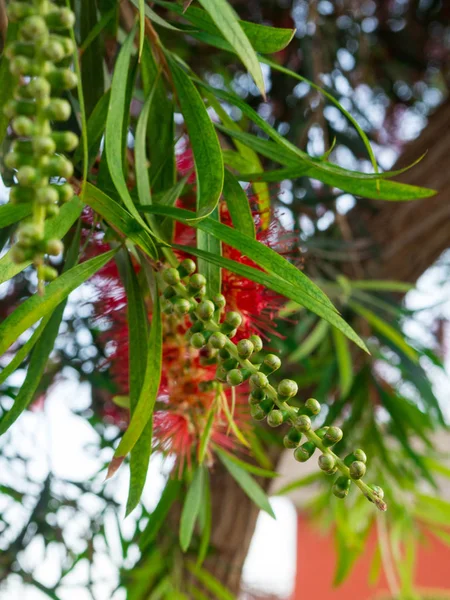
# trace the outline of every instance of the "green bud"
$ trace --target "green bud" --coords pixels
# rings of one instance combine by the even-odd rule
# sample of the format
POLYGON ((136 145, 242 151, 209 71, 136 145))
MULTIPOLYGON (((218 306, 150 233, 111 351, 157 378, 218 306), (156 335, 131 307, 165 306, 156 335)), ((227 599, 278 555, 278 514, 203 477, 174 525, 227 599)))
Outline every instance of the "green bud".
POLYGON ((77 135, 69 131, 64 132, 52 132, 52 138, 56 148, 56 151, 61 152, 70 152, 74 151, 77 147, 79 143, 79 139, 77 135))
POLYGON ((263 389, 259 388, 255 388, 251 390, 250 395, 254 398, 256 402, 260 402, 262 401, 266 398, 266 394, 263 389))
POLYGON ((256 398, 250 393, 248 397, 248 402, 251 406, 254 405, 259 405, 260 401, 260 399, 256 398))
POLYGON ((23 247, 30 247, 35 245, 43 239, 43 233, 37 226, 32 223, 21 224, 17 234, 18 240, 18 244, 23 247))
POLYGON ((310 418, 306 415, 301 415, 295 418, 295 426, 299 431, 306 432, 310 430, 311 428, 311 422, 310 418))
POLYGON ((341 440, 343 436, 343 432, 339 427, 331 426, 326 432, 323 438, 323 443, 327 446, 331 446, 337 443, 341 440))
POLYGON ((214 332, 209 339, 209 343, 212 347, 216 349, 220 349, 224 348, 227 342, 227 337, 223 334, 219 332, 214 332))
POLYGON ((23 56, 19 56, 12 58, 9 65, 10 71, 14 76, 18 77, 22 75, 31 75, 34 69, 34 64, 31 59, 29 59, 23 56))
POLYGON ((379 486, 371 484, 369 486, 377 496, 381 499, 385 498, 384 497, 384 493, 383 489, 379 486))
POLYGON ((194 333, 191 338, 190 341, 193 346, 198 349, 205 347, 206 341, 204 337, 201 333, 194 333))
POLYGON ((266 415, 274 408, 274 404, 272 400, 270 398, 266 398, 266 399, 261 402, 260 401, 260 406, 264 411, 266 415))
POLYGON ((250 335, 249 339, 252 343, 254 347, 254 352, 257 353, 261 351, 263 347, 263 343, 261 338, 259 336, 255 335, 250 335))
POLYGON ((32 142, 33 148, 35 152, 38 156, 54 154, 55 150, 56 150, 56 146, 52 138, 43 136, 34 137, 32 142))
POLYGON ((34 16, 27 17, 23 23, 21 24, 19 32, 22 39, 32 41, 37 41, 41 39, 48 34, 48 30, 46 24, 43 18, 37 15, 32 15, 34 16))
POLYGON ((269 383, 267 376, 262 373, 258 372, 253 374, 250 378, 250 384, 252 388, 258 388, 263 389, 267 387, 268 387, 269 383))
POLYGON ((174 298, 175 295, 176 297, 176 292, 174 288, 170 286, 167 286, 164 290, 163 294, 164 298, 169 299, 174 298))
POLYGON ((323 454, 319 457, 318 462, 319 466, 321 470, 329 474, 331 474, 335 472, 336 462, 335 458, 331 455, 327 454, 323 454))
POLYGON ((307 442, 302 445, 298 447, 294 450, 294 458, 299 462, 306 462, 314 453, 315 449, 315 445, 311 442, 307 442))
POLYGON ((48 265, 40 265, 38 269, 38 277, 43 280, 48 282, 52 281, 57 278, 58 274, 58 272, 52 267, 48 265))
POLYGON ((54 63, 61 61, 65 57, 65 53, 64 48, 60 43, 54 40, 50 40, 41 48, 42 55, 47 59, 54 63))
POLYGON ((250 409, 250 413, 253 418, 258 421, 263 421, 266 416, 266 414, 264 410, 258 405, 252 405, 250 409))
POLYGON ((75 14, 69 9, 64 7, 62 8, 54 9, 45 15, 45 19, 47 24, 49 28, 54 29, 68 29, 73 27, 75 23, 75 14))
POLYGON ((192 275, 196 270, 196 265, 194 261, 191 259, 187 258, 183 260, 177 268, 181 278, 183 278, 192 275))
POLYGON ((247 339, 241 339, 237 344, 237 349, 239 356, 240 356, 244 359, 246 359, 250 357, 253 352, 254 348, 254 347, 251 341, 247 339))
POLYGON ((24 116, 20 116, 15 118, 12 122, 12 127, 16 134, 20 136, 27 137, 32 136, 34 129, 34 124, 32 120, 24 116))
POLYGON ((64 248, 63 244, 60 240, 56 239, 51 240, 47 241, 46 246, 46 253, 52 256, 57 256, 62 253, 64 248))
POLYGON ((27 42, 16 41, 8 45, 5 51, 5 54, 10 61, 17 56, 23 56, 27 58, 35 58, 35 44, 27 42))
POLYGON ((267 375, 268 375, 280 368, 281 364, 281 360, 276 355, 272 354, 268 354, 264 359, 263 363, 261 366, 260 371, 267 375))
POLYGON ((213 301, 218 310, 222 310, 226 305, 226 301, 225 296, 221 294, 218 294, 212 298, 213 301))
POLYGON ((30 116, 34 116, 36 113, 36 103, 26 100, 11 100, 6 103, 4 109, 4 113, 10 120, 14 117, 19 115, 30 116))
POLYGON ((347 496, 351 485, 351 480, 344 476, 339 476, 332 488, 332 491, 335 496, 342 499, 347 496))
POLYGON ((26 18, 35 14, 36 10, 35 6, 27 3, 17 2, 11 2, 7 8, 7 13, 9 20, 13 22, 17 22, 21 21, 26 18))
POLYGON ((28 166, 24 166, 19 169, 16 176, 21 186, 32 186, 37 183, 38 179, 38 174, 35 168, 28 166))
POLYGON ((55 204, 50 204, 45 207, 46 215, 46 217, 49 218, 57 216, 59 213, 59 207, 55 204))
POLYGON ((221 382, 226 382, 226 380, 228 372, 222 367, 224 366, 218 366, 216 370, 216 379, 221 382))
POLYGON ((76 75, 73 71, 69 69, 62 68, 60 69, 52 69, 50 73, 48 73, 47 78, 53 90, 69 90, 75 88, 77 85, 78 79, 76 75))
POLYGON ((209 321, 213 316, 215 311, 215 307, 213 303, 209 300, 204 300, 197 306, 196 313, 199 318, 204 321, 209 321))
POLYGON ((280 397, 285 398, 290 398, 296 395, 298 391, 298 386, 296 382, 288 379, 283 379, 279 384, 277 390, 280 397))
POLYGON ((69 119, 71 112, 71 107, 69 103, 65 100, 56 98, 58 99, 52 99, 46 108, 46 115, 50 120, 61 121, 65 121, 69 119))
POLYGON ((320 403, 315 399, 314 398, 310 398, 306 400, 305 405, 305 411, 310 417, 315 416, 319 414, 321 409, 320 403))
POLYGON ((19 204, 30 203, 35 200, 36 192, 34 188, 28 188, 21 186, 14 186, 11 188, 9 200, 12 204, 19 204))
POLYGON ((32 257, 32 252, 28 249, 21 247, 17 245, 13 245, 11 249, 11 256, 12 260, 15 264, 19 264, 31 259, 32 257))
POLYGON ((167 268, 163 273, 163 278, 165 282, 169 285, 177 285, 180 281, 180 275, 177 269, 173 268, 167 268))
POLYGON ((316 430, 315 432, 317 436, 321 439, 323 439, 325 435, 329 428, 328 426, 325 426, 321 428, 316 430))
POLYGON ((367 457, 365 453, 362 449, 356 449, 353 453, 355 460, 365 463, 367 462, 367 457))
POLYGON ((199 273, 195 273, 190 277, 189 282, 189 287, 193 289, 194 290, 199 290, 206 285, 206 279, 203 275, 199 273))
POLYGON ((366 472, 366 466, 364 462, 360 461, 355 461, 353 462, 352 462, 349 468, 351 478, 355 480, 361 479, 365 474, 366 472))
POLYGON ((236 386, 240 385, 243 381, 243 377, 242 372, 238 369, 234 369, 230 370, 227 375, 227 383, 231 386, 236 386))
POLYGON ((58 194, 54 187, 50 186, 45 186, 40 188, 36 192, 36 199, 39 204, 47 206, 51 204, 56 204, 58 201, 58 194))
POLYGON ((62 204, 69 202, 73 197, 74 194, 73 189, 71 185, 67 183, 65 183, 61 185, 55 185, 54 187, 56 190, 58 194, 59 198, 59 202, 62 204))
POLYGON ((273 409, 268 415, 267 420, 268 425, 272 427, 277 427, 282 424, 284 420, 282 411, 277 409, 273 409))
POLYGON ((177 315, 182 316, 188 314, 191 308, 191 304, 190 303, 187 299, 181 298, 176 298, 173 302, 174 311, 177 315))
POLYGON ((73 174, 73 166, 72 162, 63 156, 59 155, 55 155, 50 157, 44 166, 44 170, 46 174, 51 177, 61 177, 65 179, 69 179, 73 174))
POLYGON ((222 364, 223 368, 227 371, 229 371, 238 367, 239 365, 238 361, 235 358, 231 357, 225 360, 224 360, 222 364))
MULTIPOLYGON (((37 99, 44 99, 49 97, 51 92, 51 88, 49 82, 45 78, 41 77, 37 77, 31 81, 27 87, 31 95, 37 99)), ((69 109, 70 111, 70 104, 69 109)))
POLYGON ((238 312, 234 311, 231 311, 225 314, 224 323, 225 323, 229 326, 234 329, 238 328, 241 325, 242 321, 242 317, 238 312))
POLYGON ((298 447, 300 443, 302 435, 297 429, 293 428, 291 428, 288 433, 284 436, 283 441, 284 446, 289 449, 293 449, 298 447))

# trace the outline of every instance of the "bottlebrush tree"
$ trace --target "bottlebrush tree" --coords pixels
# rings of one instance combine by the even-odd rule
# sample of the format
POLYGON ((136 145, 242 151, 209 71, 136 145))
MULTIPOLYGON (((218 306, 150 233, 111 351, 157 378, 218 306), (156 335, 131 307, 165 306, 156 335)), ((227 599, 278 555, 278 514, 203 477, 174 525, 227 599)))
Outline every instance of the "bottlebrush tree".
POLYGON ((326 269, 308 272, 298 236, 289 228, 271 202, 281 182, 306 177, 357 196, 384 201, 407 201, 432 196, 434 191, 391 180, 403 171, 380 172, 365 132, 332 95, 282 65, 282 55, 295 31, 242 21, 226 0, 201 0, 197 3, 88 1, 15 0, 8 3, 9 31, 0 73, 1 135, 7 142, 3 172, 11 181, 9 202, 0 207, 1 240, 8 250, 0 260, 0 281, 10 283, 10 308, 0 324, 0 354, 8 357, 0 376, 2 385, 15 370, 26 365, 26 378, 0 419, 0 433, 4 435, 44 391, 63 368, 51 359, 69 294, 89 280, 94 296, 90 322, 99 354, 92 377, 94 420, 118 427, 119 434, 106 475, 109 479, 126 462, 131 470, 126 515, 139 505, 152 453, 170 457, 173 465, 160 501, 139 538, 145 583, 131 570, 122 578, 131 598, 231 597, 207 561, 221 554, 213 542, 216 519, 211 483, 220 469, 261 509, 273 515, 263 478, 273 478, 273 455, 287 447, 299 463, 317 459, 319 480, 328 481, 326 497, 349 498, 349 507, 329 510, 362 511, 370 524, 377 509, 384 511, 392 494, 394 515, 402 506, 394 489, 417 475, 428 476, 422 457, 410 447, 409 435, 425 436, 443 417, 418 362, 419 350, 412 348, 396 326, 385 322, 370 309, 370 292, 401 292, 408 288, 394 282, 355 282, 326 269), (240 61, 252 79, 253 95, 268 103, 263 67, 316 88, 351 122, 366 149, 373 168, 371 173, 348 170, 328 160, 332 147, 322 157, 312 157, 279 132, 237 89, 221 66, 197 72, 190 65, 191 44, 240 61), (377 366, 392 359, 396 354, 404 380, 411 380, 428 399, 424 410, 403 397, 377 366), (376 404, 384 405, 399 444, 387 454, 383 420, 377 419, 376 404), (312 355, 308 374, 294 370, 312 355), (323 411, 320 403, 333 395, 335 401, 323 411), (369 416, 361 416, 362 406, 373 404, 369 416), (26 290, 17 285, 28 274, 26 290), (291 324, 295 323, 296 337, 289 337, 291 324), (163 560, 154 568, 156 552, 163 560))

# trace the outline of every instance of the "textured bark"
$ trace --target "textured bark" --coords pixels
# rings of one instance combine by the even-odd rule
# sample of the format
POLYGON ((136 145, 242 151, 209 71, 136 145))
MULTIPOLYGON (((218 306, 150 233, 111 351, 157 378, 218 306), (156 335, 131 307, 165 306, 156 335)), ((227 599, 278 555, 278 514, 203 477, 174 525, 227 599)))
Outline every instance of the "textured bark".
POLYGON ((408 145, 394 168, 410 164, 425 152, 426 156, 420 163, 397 179, 403 182, 424 187, 429 187, 438 191, 434 197, 405 203, 372 202, 369 209, 352 211, 350 219, 354 237, 373 240, 370 257, 361 263, 368 277, 380 279, 393 279, 414 283, 422 273, 437 260, 445 249, 450 248, 450 168, 449 164, 450 144, 450 102, 446 102, 432 115, 426 128, 419 138, 408 145))

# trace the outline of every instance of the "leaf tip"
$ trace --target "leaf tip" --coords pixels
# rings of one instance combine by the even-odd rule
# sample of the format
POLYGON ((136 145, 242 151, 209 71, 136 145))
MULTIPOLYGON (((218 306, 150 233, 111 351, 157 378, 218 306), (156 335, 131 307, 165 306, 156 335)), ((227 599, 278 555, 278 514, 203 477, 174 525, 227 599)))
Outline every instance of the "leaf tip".
POLYGON ((120 467, 123 462, 125 457, 121 456, 117 456, 119 457, 114 457, 109 465, 106 477, 105 478, 105 482, 109 480, 116 472, 120 467))

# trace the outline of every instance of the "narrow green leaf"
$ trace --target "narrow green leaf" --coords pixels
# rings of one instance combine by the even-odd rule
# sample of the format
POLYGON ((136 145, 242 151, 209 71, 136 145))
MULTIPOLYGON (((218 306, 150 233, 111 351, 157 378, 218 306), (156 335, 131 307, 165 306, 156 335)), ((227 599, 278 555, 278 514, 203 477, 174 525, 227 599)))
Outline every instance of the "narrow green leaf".
POLYGON ((220 455, 224 455, 232 462, 244 470, 257 476, 269 478, 275 478, 279 476, 279 474, 273 471, 265 469, 241 460, 232 454, 228 452, 217 446, 215 446, 215 450, 216 454, 220 455))
POLYGON ((182 113, 185 121, 193 154, 196 173, 197 195, 197 212, 195 216, 189 215, 189 219, 202 219, 211 214, 217 206, 223 188, 224 170, 221 149, 215 130, 199 92, 184 71, 173 59, 169 57, 169 63, 182 113))
POLYGON ((353 380, 352 358, 348 344, 346 339, 340 331, 334 328, 332 330, 334 342, 336 350, 336 355, 339 371, 339 375, 341 395, 346 398, 352 386, 353 380))
MULTIPOLYGON (((105 129, 110 97, 110 90, 108 90, 99 100, 89 117, 86 130, 87 131, 88 149, 88 165, 91 166, 95 159, 99 151, 100 145, 105 129)), ((79 146, 74 155, 74 164, 77 164, 82 158, 84 150, 83 146, 79 146)))
POLYGON ((79 47, 80 54, 83 54, 91 45, 114 17, 116 13, 116 9, 112 7, 112 9, 104 13, 101 17, 89 31, 85 37, 82 43, 79 47))
POLYGON ((146 135, 149 115, 156 87, 156 79, 143 106, 137 123, 135 139, 135 165, 136 181, 138 192, 139 202, 143 205, 148 205, 152 204, 151 192, 146 153, 146 135))
POLYGON ((192 482, 189 487, 184 503, 180 521, 180 532, 179 530, 180 545, 183 552, 186 552, 190 544, 194 530, 196 520, 199 514, 204 491, 205 468, 200 465, 195 472, 192 482))
POLYGON ((290 493, 290 492, 300 488, 307 487, 323 479, 323 473, 317 472, 305 476, 286 485, 281 488, 274 493, 277 495, 285 495, 290 493))
MULTIPOLYGON (((180 29, 176 27, 161 17, 152 9, 147 5, 145 5, 145 13, 148 18, 156 24, 161 26, 172 31, 180 31, 180 29)), ((141 0, 130 0, 136 7, 139 7, 141 0)))
POLYGON ((279 277, 248 266, 241 263, 224 258, 215 256, 191 247, 174 245, 174 247, 198 257, 201 257, 242 276, 261 284, 284 296, 293 300, 324 319, 337 328, 366 352, 368 352, 366 345, 339 314, 313 299, 302 291, 298 286, 289 283, 279 277))
POLYGON ((35 294, 17 307, 0 325, 0 356, 4 353, 17 338, 41 318, 56 308, 70 293, 93 275, 107 263, 115 254, 118 250, 111 250, 81 264, 60 275, 57 279, 47 285, 43 295, 35 294))
POLYGON ((411 360, 415 363, 418 363, 419 359, 418 353, 407 342, 400 331, 397 330, 388 323, 379 317, 374 313, 361 305, 353 301, 349 301, 348 305, 356 313, 363 317, 373 328, 376 331, 389 340, 411 360))
MULTIPOLYGON (((75 196, 71 201, 61 207, 58 215, 46 221, 44 228, 44 239, 47 240, 55 238, 61 239, 69 230, 80 215, 84 204, 75 196)), ((18 264, 13 261, 11 257, 11 251, 8 251, 0 260, 0 283, 7 281, 22 271, 32 263, 32 261, 27 261, 18 264)))
POLYGON ((204 561, 207 555, 211 536, 212 524, 211 488, 210 490, 209 472, 206 469, 204 475, 205 479, 203 489, 204 493, 200 509, 199 518, 200 525, 202 530, 197 560, 197 565, 200 566, 204 561))
MULTIPOLYGON (((206 292, 209 297, 212 298, 221 292, 221 268, 217 265, 199 258, 198 263, 198 272, 206 277, 206 292)), ((221 243, 218 238, 198 228, 197 233, 197 247, 202 250, 206 251, 217 256, 221 256, 222 252, 221 243)), ((217 206, 211 214, 209 218, 219 222, 219 210, 217 206)))
POLYGON ((115 229, 120 233, 130 239, 138 246, 142 249, 144 253, 153 258, 156 258, 157 252, 152 238, 149 234, 125 209, 99 189, 88 183, 86 188, 84 201, 96 212, 100 215, 115 229))
POLYGON ((139 542, 139 547, 142 553, 144 552, 154 540, 158 532, 166 520, 167 515, 173 503, 179 496, 181 489, 181 481, 177 479, 169 479, 167 482, 160 499, 156 507, 151 514, 148 522, 143 532, 139 542))
POLYGON ((142 55, 145 38, 145 0, 138 0, 139 16, 139 61, 142 55))
POLYGON ((186 561, 186 568, 202 583, 205 588, 211 592, 216 600, 236 600, 235 596, 228 591, 217 579, 206 570, 191 561, 186 561))
MULTIPOLYGON (((295 29, 281 28, 258 24, 251 22, 239 20, 239 24, 253 47, 255 51, 265 54, 272 54, 283 50, 291 41, 295 33, 295 29)), ((213 36, 221 36, 221 28, 215 25, 213 20, 206 11, 194 6, 191 6, 185 11, 181 5, 158 0, 156 3, 185 18, 197 27, 213 36)), ((225 44, 222 48, 235 51, 232 44, 225 44)), ((192 30, 191 35, 196 35, 192 30)))
POLYGON ((198 447, 198 463, 201 465, 203 462, 208 448, 211 435, 212 431, 212 426, 214 422, 214 419, 217 408, 215 402, 213 402, 208 410, 206 423, 201 435, 198 447))
POLYGON ((32 206, 25 204, 20 205, 16 205, 9 203, 3 204, 5 205, 0 205, 0 228, 6 227, 10 225, 18 222, 28 216, 32 213, 32 206))
POLYGON ((349 283, 352 289, 367 290, 383 292, 396 292, 405 293, 415 288, 415 284, 397 281, 381 280, 368 280, 364 281, 351 280, 349 283))
POLYGON ((135 33, 134 26, 125 40, 118 57, 114 70, 105 133, 105 151, 110 174, 114 184, 122 200, 130 214, 145 230, 149 228, 138 212, 130 195, 124 175, 123 164, 122 136, 117 134, 123 130, 126 119, 125 113, 126 109, 127 84, 135 33))
MULTIPOLYGON (((145 378, 145 374, 148 357, 148 318, 142 290, 128 254, 126 254, 125 263, 125 286, 127 297, 127 316, 129 336, 129 383, 130 415, 132 419, 141 394, 145 378)), ((139 502, 145 483, 150 459, 152 439, 152 420, 151 417, 131 453, 130 460, 130 476, 129 491, 126 509, 126 517, 130 514, 139 502)))
POLYGON ((235 51, 253 78, 263 97, 265 98, 265 89, 264 80, 260 64, 255 52, 252 46, 239 22, 238 17, 234 10, 226 0, 199 0, 199 2, 208 13, 224 37, 229 43, 235 51))
MULTIPOLYGON (((57 336, 67 301, 67 296, 56 308, 51 315, 43 320, 43 329, 37 337, 35 345, 32 351, 25 379, 17 395, 11 408, 5 413, 0 421, 0 435, 6 432, 33 400, 43 375, 57 336)), ((65 268, 65 272, 69 272, 77 262, 78 256, 80 235, 79 237, 80 227, 75 235, 66 257, 65 268)))
POLYGON ((147 361, 144 380, 136 407, 134 411, 129 425, 116 450, 108 471, 108 478, 114 473, 123 461, 125 457, 133 448, 141 436, 148 422, 152 416, 161 379, 162 359, 162 324, 159 298, 159 294, 155 294, 151 328, 148 342, 147 361))
POLYGON ((295 351, 288 357, 288 361, 292 363, 293 362, 301 361, 312 353, 324 339, 329 329, 329 324, 325 321, 321 320, 316 325, 309 335, 303 340, 295 351))
MULTIPOLYGON (((92 36, 91 33, 97 24, 97 9, 96 2, 92 0, 80 0, 78 19, 81 42, 82 44, 89 37, 88 43, 85 47, 80 59, 81 67, 81 71, 80 86, 83 91, 83 95, 86 106, 86 115, 89 116, 92 112, 97 103, 104 93, 104 70, 103 66, 104 54, 104 46, 102 39, 99 35, 92 36)), ((84 129, 81 133, 85 133, 84 129)))
POLYGON ((226 454, 222 453, 218 455, 221 461, 230 474, 249 497, 258 507, 266 512, 275 519, 275 514, 274 514, 267 496, 263 490, 255 480, 249 475, 247 471, 243 469, 234 462, 230 460, 226 454))
POLYGON ((223 191, 223 195, 229 211, 234 228, 240 232, 256 240, 255 226, 253 217, 250 208, 249 201, 245 192, 234 175, 225 169, 225 174, 223 191))

